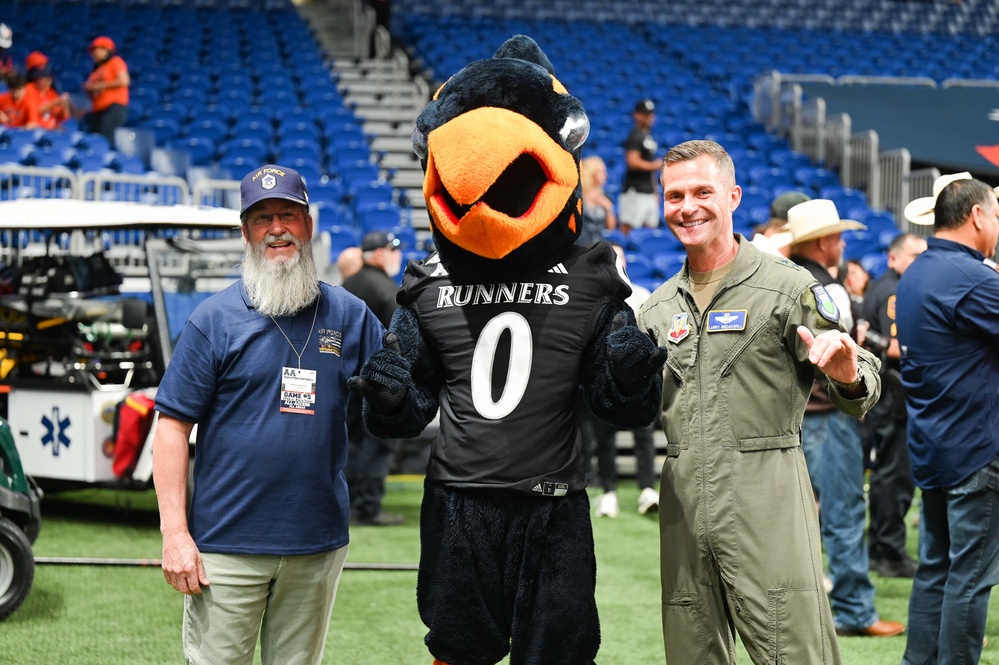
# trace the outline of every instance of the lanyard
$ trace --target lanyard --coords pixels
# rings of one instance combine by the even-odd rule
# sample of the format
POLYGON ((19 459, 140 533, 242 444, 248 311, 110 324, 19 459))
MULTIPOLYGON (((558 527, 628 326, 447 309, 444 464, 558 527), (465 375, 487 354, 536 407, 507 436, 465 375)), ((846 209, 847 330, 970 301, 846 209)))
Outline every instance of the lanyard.
POLYGON ((301 358, 307 348, 309 342, 314 329, 319 307, 321 302, 321 292, 317 299, 317 303, 315 308, 313 321, 307 338, 300 352, 291 342, 287 335, 273 316, 269 316, 278 328, 279 331, 291 347, 298 360, 298 369, 301 369, 301 358))

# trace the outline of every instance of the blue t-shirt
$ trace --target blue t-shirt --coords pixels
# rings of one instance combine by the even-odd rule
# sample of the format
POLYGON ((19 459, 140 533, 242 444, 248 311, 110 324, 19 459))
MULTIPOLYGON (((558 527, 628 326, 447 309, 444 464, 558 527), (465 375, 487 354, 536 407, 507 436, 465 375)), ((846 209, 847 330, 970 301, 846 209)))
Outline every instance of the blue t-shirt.
POLYGON ((167 415, 198 424, 194 475, 195 485, 189 513, 189 529, 201 552, 285 555, 311 554, 339 548, 348 543, 348 495, 343 471, 347 453, 345 414, 348 378, 358 373, 363 362, 381 346, 383 326, 363 302, 339 287, 322 284, 318 308, 313 303, 294 316, 271 319, 253 310, 240 281, 201 303, 188 319, 156 396, 156 409, 167 415), (296 353, 301 353, 301 369, 315 370, 315 403, 307 408, 313 415, 282 411, 282 370, 300 367, 296 353))
POLYGON ((973 248, 944 239, 928 238, 928 250, 915 259, 901 277, 896 292, 896 321, 901 350, 901 366, 908 416, 908 443, 916 485, 926 490, 954 487, 999 456, 999 273, 983 263, 984 256, 973 248))

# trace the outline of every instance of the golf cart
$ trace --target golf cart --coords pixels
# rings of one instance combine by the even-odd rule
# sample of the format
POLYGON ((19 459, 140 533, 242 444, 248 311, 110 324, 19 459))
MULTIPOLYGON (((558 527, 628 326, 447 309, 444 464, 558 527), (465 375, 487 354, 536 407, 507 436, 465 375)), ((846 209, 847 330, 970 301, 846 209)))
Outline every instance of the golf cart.
POLYGON ((35 565, 31 547, 39 533, 41 523, 40 506, 41 493, 24 473, 15 447, 12 433, 7 423, 0 419, 0 620, 4 619, 20 606, 27 596, 33 582, 35 565))
POLYGON ((5 265, 0 275, 0 407, 16 440, 24 473, 47 492, 86 487, 148 489, 152 482, 151 446, 143 445, 153 432, 144 433, 128 465, 116 460, 116 418, 129 395, 154 392, 187 316, 200 301, 234 281, 243 249, 236 210, 187 206, 154 206, 135 203, 28 199, 0 203, 0 258, 5 265))

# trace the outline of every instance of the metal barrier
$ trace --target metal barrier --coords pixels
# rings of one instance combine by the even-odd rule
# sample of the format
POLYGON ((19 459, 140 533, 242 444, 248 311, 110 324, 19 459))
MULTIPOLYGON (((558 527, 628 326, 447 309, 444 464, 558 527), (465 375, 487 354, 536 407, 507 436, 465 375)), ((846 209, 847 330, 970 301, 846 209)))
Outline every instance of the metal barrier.
MULTIPOLYGON (((918 198, 932 196, 933 192, 933 182, 942 175, 936 167, 913 170, 908 175, 907 180, 909 197, 907 202, 918 198)), ((900 227, 907 231, 923 237, 932 236, 933 226, 912 224, 900 214, 897 218, 900 227)))
POLYGON ((194 205, 229 208, 238 210, 240 206, 240 181, 234 180, 202 179, 195 183, 193 188, 192 201, 194 205))
POLYGON ((843 179, 841 184, 865 192, 870 207, 876 210, 882 209, 880 190, 880 175, 878 169, 878 151, 879 142, 877 134, 873 129, 852 134, 849 140, 850 150, 849 161, 850 165, 849 174, 849 179, 843 179))
POLYGON ((881 200, 883 207, 894 214, 896 221, 896 225, 902 228, 903 212, 905 206, 911 199, 909 193, 909 177, 911 166, 911 155, 907 149, 902 148, 894 150, 881 152, 878 156, 878 170, 880 174, 882 187, 881 200))
POLYGON ((950 78, 944 80, 941 85, 942 88, 961 87, 982 87, 999 88, 999 80, 985 79, 972 79, 950 78))
POLYGON ((826 142, 825 138, 826 122, 826 104, 824 99, 820 97, 803 101, 799 121, 791 135, 792 149, 807 155, 816 163, 824 164, 826 160, 826 142))
POLYGON ((849 139, 852 125, 850 116, 844 113, 840 113, 827 118, 825 125, 825 151, 827 168, 837 171, 840 177, 840 181, 845 184, 850 180, 851 162, 850 156, 851 150, 849 139))
POLYGON ((777 134, 782 137, 789 137, 801 126, 802 118, 802 106, 803 92, 799 83, 789 83, 780 87, 777 121, 777 134))
POLYGON ((67 167, 42 168, 0 163, 0 200, 10 200, 24 198, 75 198, 78 190, 78 175, 67 167))
MULTIPOLYGON (((792 149, 807 155, 815 162, 837 172, 842 185, 864 191, 871 209, 887 209, 894 213, 899 227, 922 236, 930 235, 933 228, 910 224, 903 216, 904 206, 916 197, 932 195, 932 183, 940 174, 936 168, 911 171, 911 156, 907 150, 901 149, 878 154, 879 137, 873 129, 853 134, 850 115, 842 113, 827 117, 826 101, 820 97, 804 100, 800 83, 814 82, 838 85, 892 84, 937 87, 936 81, 927 77, 891 77, 843 75, 836 79, 825 75, 804 75, 786 74, 773 70, 756 78, 753 89, 752 112, 754 119, 763 125, 768 133, 789 138, 792 149)), ((999 80, 946 79, 941 87, 973 86, 999 88, 999 80)))
POLYGON ((935 80, 929 77, 906 77, 884 76, 842 75, 835 80, 838 85, 893 85, 914 86, 931 87, 936 88, 937 84, 935 80))
POLYGON ((766 131, 770 133, 775 133, 778 126, 780 98, 781 75, 778 71, 774 70, 756 78, 754 82, 752 112, 754 119, 765 127, 766 131))
POLYGON ((191 199, 190 189, 186 180, 177 176, 168 176, 151 174, 135 175, 99 172, 79 173, 78 179, 77 198, 84 200, 113 201, 123 201, 159 205, 189 204, 191 199))

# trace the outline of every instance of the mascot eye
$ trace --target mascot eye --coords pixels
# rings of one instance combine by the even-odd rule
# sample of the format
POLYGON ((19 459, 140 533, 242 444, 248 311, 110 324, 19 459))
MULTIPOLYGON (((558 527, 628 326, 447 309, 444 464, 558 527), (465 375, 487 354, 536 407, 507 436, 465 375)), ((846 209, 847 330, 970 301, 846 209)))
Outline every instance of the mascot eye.
MULTIPOLYGON (((587 138, 590 130, 590 123, 588 117, 583 111, 569 115, 560 131, 560 135, 565 142, 569 151, 574 151, 581 147, 587 138)), ((415 132, 414 134, 414 145, 415 143, 415 132)))
POLYGON ((421 132, 418 128, 414 128, 411 138, 413 149, 417 156, 422 160, 427 158, 428 150, 428 141, 426 135, 421 132))

